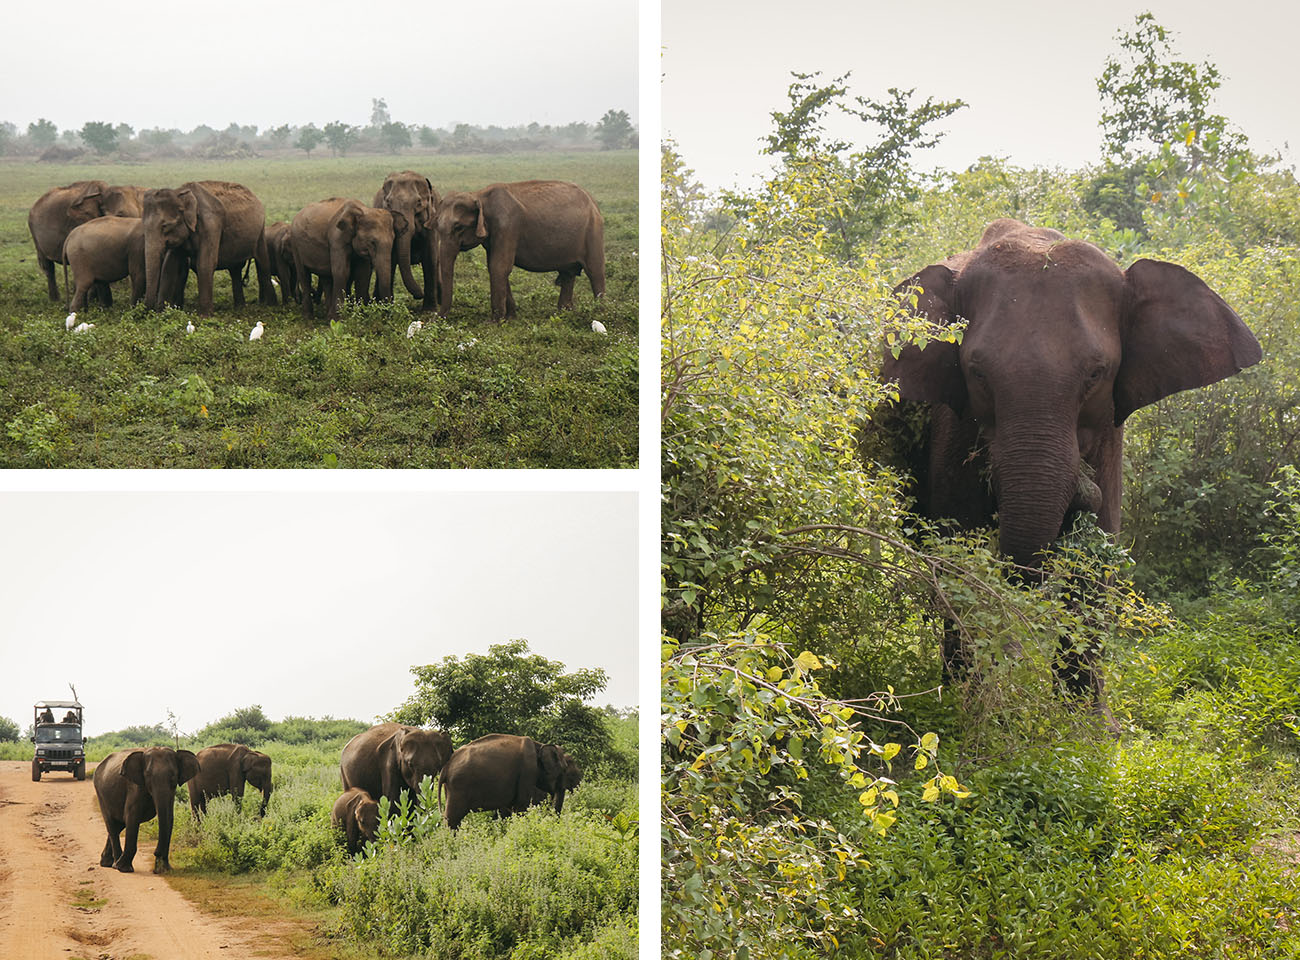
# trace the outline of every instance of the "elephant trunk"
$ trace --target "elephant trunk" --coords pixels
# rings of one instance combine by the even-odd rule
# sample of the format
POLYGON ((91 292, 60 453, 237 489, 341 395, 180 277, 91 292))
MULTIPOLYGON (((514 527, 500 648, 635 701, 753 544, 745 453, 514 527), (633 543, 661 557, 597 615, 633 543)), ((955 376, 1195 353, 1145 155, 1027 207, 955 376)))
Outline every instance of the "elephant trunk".
MULTIPOLYGON (((382 249, 382 244, 381 249, 377 251, 374 266, 376 275, 375 284, 375 299, 381 301, 388 301, 392 299, 393 287, 393 277, 391 248, 387 250, 382 249)), ((409 273, 409 261, 406 269, 409 273)))
POLYGON ((268 781, 261 791, 262 795, 262 799, 259 810, 259 816, 265 816, 268 806, 272 790, 270 781, 268 781))
POLYGON ((163 269, 163 260, 166 250, 162 236, 146 229, 145 234, 145 271, 146 275, 145 304, 148 309, 155 310, 161 307, 159 294, 163 269))
POLYGON ((173 793, 161 789, 155 801, 159 823, 157 847, 156 845, 154 873, 158 873, 170 868, 169 857, 170 843, 173 827, 175 798, 173 793))
POLYGON ((444 317, 449 315, 452 303, 454 269, 457 252, 453 245, 447 244, 439 252, 439 259, 438 272, 440 279, 440 287, 439 314, 444 317))
POLYGON ((1066 424, 1038 421, 1021 426, 1001 425, 990 450, 993 467, 993 480, 998 502, 1000 544, 1002 552, 1020 566, 1035 569, 1041 565, 1044 552, 1060 535, 1067 513, 1079 494, 1080 462, 1075 426, 1071 423, 1066 424))
POLYGON ((407 229, 398 239, 396 244, 398 260, 403 282, 408 292, 417 300, 423 299, 424 293, 423 289, 416 281, 411 270, 411 247, 414 230, 407 229))

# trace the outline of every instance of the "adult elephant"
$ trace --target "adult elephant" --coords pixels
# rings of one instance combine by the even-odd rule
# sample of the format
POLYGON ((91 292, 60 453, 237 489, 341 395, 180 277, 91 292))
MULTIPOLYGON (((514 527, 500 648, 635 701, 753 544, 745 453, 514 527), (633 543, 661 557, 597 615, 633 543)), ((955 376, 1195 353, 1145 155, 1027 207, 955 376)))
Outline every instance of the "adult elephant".
POLYGON ((342 782, 345 789, 360 788, 376 800, 386 796, 393 805, 399 803, 402 793, 411 793, 413 802, 415 793, 425 775, 435 780, 452 753, 451 739, 444 732, 394 723, 384 723, 376 725, 352 738, 344 748, 341 757, 342 782))
POLYGON ((582 773, 576 763, 557 745, 541 745, 530 737, 494 733, 457 748, 443 769, 439 784, 439 794, 446 792, 444 820, 454 830, 469 812, 484 810, 495 811, 499 817, 521 812, 534 803, 539 793, 553 797, 556 812, 561 813, 565 791, 576 787, 582 773))
POLYGON ((326 314, 328 320, 338 319, 338 304, 351 278, 364 299, 368 302, 371 269, 375 271, 375 296, 381 300, 390 299, 392 292, 391 260, 395 235, 408 226, 402 213, 368 207, 354 199, 332 198, 305 206, 292 220, 290 232, 304 320, 312 321, 311 275, 318 274, 327 291, 326 314))
POLYGON ((436 220, 440 197, 429 180, 417 173, 408 170, 389 174, 376 194, 372 206, 401 214, 405 221, 405 228, 396 232, 388 282, 392 287, 392 273, 400 269, 405 288, 415 298, 422 301, 422 309, 436 310, 438 281, 436 220), (422 267, 423 286, 416 281, 412 271, 413 263, 422 267))
POLYGON ((72 292, 70 310, 77 311, 86 307, 90 290, 99 288, 101 301, 106 306, 112 306, 110 283, 129 277, 131 282, 131 304, 138 302, 143 295, 145 286, 143 225, 140 219, 120 217, 101 217, 79 225, 70 232, 64 245, 65 283, 72 292), (66 273, 70 266, 75 280, 75 291, 67 280, 66 273))
POLYGON ((146 303, 152 310, 162 307, 168 282, 162 280, 169 261, 180 255, 196 273, 198 289, 198 312, 205 317, 213 312, 213 281, 216 270, 228 270, 231 276, 235 308, 245 305, 241 272, 249 259, 255 262, 259 287, 259 303, 274 305, 277 301, 271 283, 265 236, 265 213, 262 203, 243 185, 222 181, 189 182, 178 188, 146 191, 143 200, 143 218, 145 231, 146 303))
POLYGON ((133 872, 132 862, 136 852, 139 826, 158 816, 159 826, 153 873, 162 873, 170 869, 169 856, 176 788, 196 776, 200 769, 197 755, 187 750, 174 750, 168 746, 117 751, 99 763, 94 771, 93 782, 108 837, 101 859, 101 866, 114 867, 122 872, 133 872), (126 833, 124 844, 118 840, 124 828, 126 833))
MULTIPOLYGON (((915 312, 942 326, 966 319, 961 344, 932 341, 923 349, 910 345, 884 359, 883 377, 897 381, 901 398, 931 405, 931 423, 927 445, 914 467, 919 512, 968 527, 989 526, 997 515, 1000 549, 1033 578, 1048 549, 1079 510, 1094 511, 1102 528, 1114 534, 1120 528, 1123 424, 1134 411, 1178 391, 1212 384, 1260 361, 1260 344, 1229 306, 1202 281, 1181 266, 1142 258, 1124 272, 1098 247, 1007 218, 992 222, 975 249, 923 269, 896 288, 898 293, 918 289, 915 312)), ((1062 654, 1057 669, 1066 690, 1089 697, 1104 712, 1104 691, 1095 651, 1062 654)), ((945 639, 945 668, 965 662, 965 653, 954 633, 945 639)))
POLYGON ((197 753, 201 772, 191 780, 188 790, 191 809, 196 821, 205 812, 207 799, 228 795, 233 796, 237 807, 241 805, 246 783, 250 784, 262 794, 259 816, 265 815, 272 789, 272 762, 270 756, 241 744, 225 743, 205 748, 197 753))
POLYGON ((290 223, 283 221, 277 221, 267 225, 265 232, 270 275, 275 279, 279 286, 281 302, 287 304, 292 300, 299 300, 296 265, 294 260, 290 232, 290 223))
POLYGON ((63 250, 69 233, 76 227, 91 220, 105 216, 139 218, 142 214, 142 189, 134 186, 113 186, 102 180, 88 180, 50 189, 35 202, 29 211, 28 226, 35 245, 38 265, 46 277, 49 299, 56 302, 60 300, 54 267, 55 263, 64 263, 63 250))
POLYGON ((333 827, 343 830, 346 838, 346 846, 349 854, 357 854, 367 841, 374 841, 377 837, 379 817, 378 804, 372 796, 364 790, 355 787, 345 790, 336 800, 332 809, 331 819, 333 827))
POLYGON ((586 269, 595 298, 603 297, 605 289, 603 219, 593 198, 579 186, 561 181, 529 181, 495 184, 473 193, 450 193, 443 198, 438 208, 437 227, 441 286, 440 315, 448 316, 452 303, 455 261, 458 253, 482 245, 486 250, 493 320, 512 319, 516 313, 508 277, 513 266, 533 272, 558 271, 559 310, 572 306, 575 278, 586 269))

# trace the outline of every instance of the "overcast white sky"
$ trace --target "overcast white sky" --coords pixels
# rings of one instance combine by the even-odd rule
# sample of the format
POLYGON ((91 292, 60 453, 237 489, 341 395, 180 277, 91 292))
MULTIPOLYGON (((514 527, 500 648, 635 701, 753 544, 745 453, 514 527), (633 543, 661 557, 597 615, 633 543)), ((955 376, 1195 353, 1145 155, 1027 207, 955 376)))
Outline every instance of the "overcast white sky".
MULTIPOLYGON (((963 170, 983 155, 1005 156, 1021 166, 1077 166, 1098 160, 1100 103, 1095 84, 1106 57, 1117 51, 1116 31, 1131 29, 1136 14, 1148 9, 1171 31, 1178 57, 1198 64, 1209 58, 1225 76, 1213 108, 1246 132, 1257 151, 1281 150, 1289 164, 1300 158, 1300 121, 1296 77, 1300 5, 1292 0, 1096 0, 1083 4, 1042 3, 1038 0, 1004 0, 982 4, 959 0, 931 0, 923 5, 892 0, 840 0, 793 6, 784 0, 663 0, 663 126, 701 182, 712 188, 744 183, 770 167, 770 158, 759 156, 759 139, 771 131, 770 111, 786 108, 790 73, 822 70, 825 80, 851 70, 850 92, 882 99, 888 87, 916 88, 918 99, 963 100, 970 104, 943 124, 949 133, 938 148, 919 156, 921 166, 963 170)), ((854 121, 838 129, 862 143, 869 128, 854 121)))
POLYGON ((574 667, 602 667, 609 675, 608 688, 592 702, 632 707, 637 701, 637 496, 625 493, 83 493, 10 493, 0 497, 0 713, 28 726, 34 700, 68 698, 68 681, 76 683, 91 734, 164 720, 170 707, 187 733, 242 706, 257 703, 274 719, 295 715, 351 717, 367 721, 398 706, 413 690, 409 666, 485 650, 492 644, 525 637, 532 651, 574 667))
POLYGON ((383 5, 346 0, 283 3, 272 0, 224 0, 220 3, 176 3, 172 0, 64 0, 56 5, 24 0, 5 4, 5 50, 0 62, 0 117, 21 127, 43 115, 64 130, 94 120, 188 130, 202 122, 220 129, 232 122, 268 127, 284 123, 369 122, 372 97, 386 99, 393 120, 443 127, 454 122, 502 125, 595 122, 609 109, 623 109, 637 122, 637 0, 484 0, 472 3, 433 2, 383 5))

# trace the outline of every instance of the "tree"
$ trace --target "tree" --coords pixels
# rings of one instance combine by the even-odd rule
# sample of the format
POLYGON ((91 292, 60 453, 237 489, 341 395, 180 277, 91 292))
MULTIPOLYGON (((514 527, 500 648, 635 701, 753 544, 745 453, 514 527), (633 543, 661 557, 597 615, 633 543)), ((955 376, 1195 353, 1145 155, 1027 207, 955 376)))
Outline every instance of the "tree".
POLYGON ((156 149, 172 145, 175 137, 179 135, 179 131, 174 129, 151 128, 141 130, 138 139, 147 146, 156 149))
POLYGON ((85 123, 82 128, 80 134, 83 141, 100 155, 105 155, 115 150, 117 146, 118 132, 110 123, 94 121, 85 123))
POLYGON ((300 129, 298 138, 294 145, 299 148, 304 149, 308 156, 325 138, 325 134, 313 124, 310 123, 300 129))
POLYGON ((461 744, 493 732, 544 737, 548 730, 585 728, 588 736, 600 737, 591 731, 604 722, 588 713, 583 701, 604 689, 607 681, 604 669, 587 668, 565 673, 565 665, 528 652, 527 641, 520 639, 491 646, 488 653, 445 658, 437 664, 410 668, 416 679, 416 692, 392 714, 395 721, 411 724, 432 723, 448 732, 461 744))
POLYGON ((134 134, 134 128, 128 124, 124 123, 120 123, 113 127, 119 141, 123 143, 130 140, 134 134))
POLYGON ((290 125, 286 123, 270 129, 266 131, 266 135, 273 142, 276 147, 283 147, 289 138, 291 131, 290 125))
POLYGON ((377 128, 381 128, 391 122, 388 106, 383 98, 372 98, 372 109, 370 117, 370 126, 377 128))
POLYGON ((6 717, 0 717, 0 742, 18 742, 20 735, 20 727, 18 723, 11 719, 6 717))
POLYGON ((332 152, 335 156, 345 156, 348 149, 355 144, 359 137, 359 132, 355 126, 338 121, 334 121, 325 125, 322 131, 325 141, 330 145, 332 152))
POLYGON ((410 130, 406 124, 399 122, 386 122, 381 126, 380 141, 395 155, 401 147, 410 147, 412 143, 410 130))
POLYGON ((601 142, 602 150, 613 150, 625 146, 633 133, 633 128, 627 112, 622 110, 617 111, 610 109, 602 118, 595 127, 595 138, 601 142))
POLYGON ((39 148, 46 148, 54 144, 58 137, 58 129, 54 123, 45 118, 39 118, 36 122, 28 123, 27 134, 33 145, 39 148))
POLYGON ((437 147, 441 141, 441 136, 440 132, 426 125, 421 125, 419 132, 419 141, 422 146, 431 147, 437 147))

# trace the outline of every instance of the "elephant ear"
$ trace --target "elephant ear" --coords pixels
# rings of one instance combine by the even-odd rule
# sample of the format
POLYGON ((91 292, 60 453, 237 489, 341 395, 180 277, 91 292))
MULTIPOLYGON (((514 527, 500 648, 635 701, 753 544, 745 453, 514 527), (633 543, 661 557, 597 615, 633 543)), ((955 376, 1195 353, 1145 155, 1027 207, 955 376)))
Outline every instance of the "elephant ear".
POLYGON ((488 234, 485 222, 483 197, 476 198, 477 216, 476 237, 481 240, 486 238, 488 234))
MULTIPOLYGON (((900 397, 910 401, 945 404, 960 413, 966 407, 968 395, 959 360, 959 344, 942 341, 930 341, 923 349, 913 344, 904 346, 896 358, 890 351, 886 352, 882 373, 884 380, 898 380, 900 397)), ((894 294, 899 297, 911 289, 919 288, 915 312, 934 323, 948 327, 956 321, 956 278, 951 269, 941 263, 927 267, 895 288, 894 294)))
POLYGON ((123 775, 132 782, 141 787, 145 787, 145 771, 147 758, 144 752, 140 750, 131 752, 123 761, 122 768, 123 775))
POLYGON ((200 765, 197 757, 193 752, 186 750, 177 750, 176 754, 178 762, 178 784, 182 784, 194 778, 200 771, 200 765))
POLYGON ((427 212, 426 220, 422 225, 427 229, 432 229, 436 223, 437 211, 440 202, 440 197, 427 177, 425 182, 429 192, 429 201, 426 208, 427 212))
POLYGON ((179 191, 177 196, 180 203, 183 217, 188 229, 192 232, 197 231, 197 219, 198 203, 193 191, 187 188, 179 191))
POLYGON ((539 754, 539 761, 545 782, 552 792, 559 783, 564 770, 564 761, 560 750, 557 746, 549 744, 540 747, 539 754))
POLYGON ((346 239, 350 240, 355 236, 357 228, 359 213, 353 206, 349 205, 343 209, 338 219, 335 223, 335 227, 346 239))
POLYGON ((1175 264, 1141 258, 1126 271, 1126 302, 1121 320, 1122 362, 1114 386, 1115 423, 1120 426, 1133 411, 1180 391, 1212 384, 1259 362, 1263 355, 1258 341, 1233 310, 1197 276, 1175 264))
POLYGON ((103 192, 101 187, 98 183, 92 182, 85 187, 77 196, 70 206, 75 209, 82 210, 89 201, 98 201, 102 207, 102 196, 103 192))

